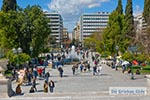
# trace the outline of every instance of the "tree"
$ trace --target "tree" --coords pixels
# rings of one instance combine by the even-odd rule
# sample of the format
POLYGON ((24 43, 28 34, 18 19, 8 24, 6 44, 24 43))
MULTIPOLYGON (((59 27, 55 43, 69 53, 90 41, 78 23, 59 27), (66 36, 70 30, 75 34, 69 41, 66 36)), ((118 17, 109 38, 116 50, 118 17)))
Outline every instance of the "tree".
POLYGON ((11 10, 12 10, 16 11, 17 5, 17 4, 16 0, 3 0, 2 11, 7 12, 11 10))
POLYGON ((38 56, 39 52, 40 54, 43 48, 44 50, 44 47, 48 44, 48 40, 50 35, 50 27, 48 25, 49 20, 47 18, 44 14, 40 7, 38 6, 31 6, 33 7, 28 6, 24 11, 24 14, 25 18, 22 30, 23 31, 25 32, 26 37, 23 42, 22 45, 22 47, 24 47, 23 45, 25 42, 25 41, 29 41, 28 44, 26 43, 26 48, 24 48, 24 51, 28 53, 29 53, 30 49, 29 49, 31 45, 33 48, 33 56, 38 56))
POLYGON ((24 53, 31 54, 30 48, 32 45, 33 49, 32 56, 38 56, 38 54, 42 52, 45 47, 48 43, 48 39, 50 34, 50 28, 48 25, 48 20, 39 6, 31 6, 33 7, 28 6, 28 7, 22 10, 15 12, 17 11, 9 11, 8 13, 2 12, 0 12, 0 45, 1 47, 9 50, 13 48, 17 48, 20 47, 22 48, 24 53))
POLYGON ((143 15, 145 19, 145 20, 148 24, 149 26, 150 24, 150 0, 145 0, 144 5, 144 10, 143 15))
POLYGON ((1 26, 0 31, 0 45, 1 47, 6 49, 10 49, 14 47, 18 47, 19 46, 18 44, 17 37, 18 39, 17 34, 18 33, 18 34, 21 32, 18 32, 19 27, 18 28, 19 22, 18 24, 16 20, 18 15, 16 12, 12 11, 11 11, 8 13, 0 12, 0 28, 1 26))
POLYGON ((116 10, 119 14, 123 14, 123 9, 122 4, 122 0, 118 0, 118 5, 116 9, 116 10))
POLYGON ((94 32, 92 35, 84 40, 84 46, 87 48, 93 49, 99 52, 103 51, 102 50, 101 46, 102 40, 102 36, 101 32, 94 32))
POLYGON ((132 39, 136 38, 135 37, 134 26, 134 22, 133 11, 132 4, 132 0, 127 0, 127 3, 125 13, 125 23, 126 21, 125 30, 125 34, 128 34, 126 35, 132 39))
POLYGON ((104 48, 103 50, 105 53, 106 51, 108 55, 109 54, 113 56, 115 53, 116 55, 117 49, 116 51, 116 46, 119 46, 119 52, 120 50, 123 54, 126 51, 127 47, 127 46, 129 43, 129 41, 127 37, 126 39, 126 34, 124 34, 125 18, 123 14, 122 3, 122 1, 120 0, 118 1, 118 5, 116 9, 116 10, 113 11, 109 17, 109 21, 107 27, 104 32, 103 35, 103 46, 100 46, 104 48))
POLYGON ((20 64, 18 65, 24 64, 28 61, 32 60, 31 59, 30 56, 24 53, 18 54, 14 54, 12 50, 11 50, 7 52, 6 56, 9 60, 9 62, 15 64, 15 65, 20 64))

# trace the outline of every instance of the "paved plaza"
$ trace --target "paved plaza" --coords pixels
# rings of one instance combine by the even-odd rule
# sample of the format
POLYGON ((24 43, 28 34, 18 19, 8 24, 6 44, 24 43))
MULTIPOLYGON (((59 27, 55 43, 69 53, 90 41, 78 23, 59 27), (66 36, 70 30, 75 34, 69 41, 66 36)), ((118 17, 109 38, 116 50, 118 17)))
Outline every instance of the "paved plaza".
MULTIPOLYGON (((45 93, 43 92, 43 88, 44 80, 39 80, 37 81, 38 85, 37 86, 38 92, 33 93, 29 93, 29 90, 31 86, 22 86, 22 90, 24 94, 20 96, 16 96, 12 97, 9 99, 0 99, 1 100, 128 100, 149 100, 150 96, 147 92, 147 95, 145 96, 133 96, 135 95, 129 96, 123 95, 121 96, 117 95, 119 96, 110 95, 109 92, 109 87, 147 87, 145 88, 149 89, 150 82, 143 76, 139 75, 140 76, 135 76, 136 78, 135 80, 131 80, 130 77, 130 75, 121 73, 121 71, 116 71, 107 66, 103 64, 102 75, 99 75, 93 76, 92 69, 91 72, 82 72, 81 74, 79 70, 78 72, 77 70, 76 75, 72 75, 72 65, 66 65, 63 67, 64 71, 64 77, 62 78, 59 77, 59 74, 57 69, 54 69, 46 68, 46 71, 49 71, 51 75, 52 76, 48 79, 51 80, 51 79, 55 82, 55 86, 54 93, 45 93)), ((13 85, 14 90, 16 86, 14 82, 13 85)))

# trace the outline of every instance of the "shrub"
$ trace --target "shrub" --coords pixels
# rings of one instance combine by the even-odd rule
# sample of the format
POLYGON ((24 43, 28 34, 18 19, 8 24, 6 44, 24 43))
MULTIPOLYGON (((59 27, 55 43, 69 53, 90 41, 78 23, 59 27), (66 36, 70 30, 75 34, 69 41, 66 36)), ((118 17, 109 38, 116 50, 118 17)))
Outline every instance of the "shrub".
POLYGON ((145 62, 147 60, 147 56, 144 54, 140 54, 136 55, 136 60, 141 62, 145 62))
POLYGON ((122 59, 125 60, 132 62, 134 59, 135 58, 134 55, 129 52, 127 52, 122 55, 122 59))
POLYGON ((9 51, 6 55, 6 56, 9 60, 10 63, 19 64, 23 64, 27 62, 28 60, 29 62, 31 58, 30 57, 30 56, 25 53, 21 53, 17 55, 18 54, 15 54, 11 51, 9 51))

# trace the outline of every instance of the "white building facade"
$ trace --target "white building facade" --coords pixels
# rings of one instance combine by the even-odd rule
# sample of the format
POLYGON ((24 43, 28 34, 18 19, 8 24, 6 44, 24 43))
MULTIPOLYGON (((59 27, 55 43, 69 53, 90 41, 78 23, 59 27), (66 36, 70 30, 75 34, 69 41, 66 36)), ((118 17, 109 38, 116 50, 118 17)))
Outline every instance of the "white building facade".
POLYGON ((106 12, 100 12, 96 13, 91 13, 83 14, 80 18, 80 31, 79 40, 82 41, 88 37, 95 32, 99 31, 97 32, 99 32, 104 30, 107 26, 109 19, 109 17, 110 13, 106 12))
POLYGON ((142 34, 143 33, 144 34, 146 32, 147 24, 144 19, 143 14, 140 14, 134 17, 134 23, 136 28, 136 32, 142 34))
POLYGON ((61 15, 57 13, 53 13, 45 12, 45 13, 48 19, 49 17, 50 21, 49 25, 51 29, 51 35, 56 38, 56 42, 60 44, 61 44, 63 37, 63 19, 61 15))

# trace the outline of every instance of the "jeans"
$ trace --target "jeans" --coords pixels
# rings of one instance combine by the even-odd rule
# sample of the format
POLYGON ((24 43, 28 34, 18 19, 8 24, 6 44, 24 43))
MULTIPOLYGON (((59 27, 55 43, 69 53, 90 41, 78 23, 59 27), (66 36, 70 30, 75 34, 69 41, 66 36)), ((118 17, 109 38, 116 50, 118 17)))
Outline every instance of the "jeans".
POLYGON ((47 77, 44 79, 48 82, 49 81, 49 77, 47 77))
POLYGON ((53 93, 53 91, 54 87, 50 87, 50 92, 53 93))

